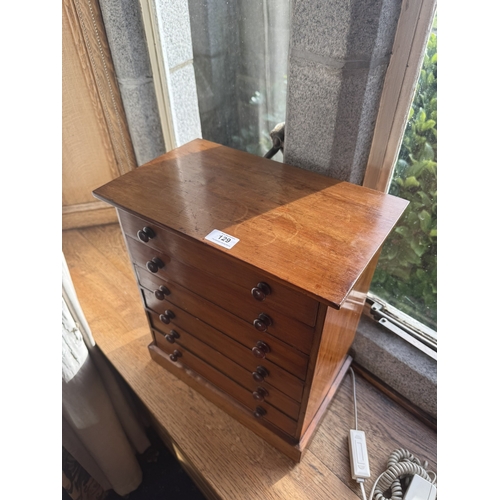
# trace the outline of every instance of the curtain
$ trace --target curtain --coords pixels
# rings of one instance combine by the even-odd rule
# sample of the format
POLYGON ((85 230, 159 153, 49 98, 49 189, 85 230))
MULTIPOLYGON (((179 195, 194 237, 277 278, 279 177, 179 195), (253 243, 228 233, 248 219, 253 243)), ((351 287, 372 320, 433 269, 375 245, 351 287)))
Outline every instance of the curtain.
POLYGON ((95 344, 77 299, 63 254, 62 291, 62 433, 63 455, 67 460, 74 459, 83 469, 92 482, 87 484, 87 490, 94 490, 94 497, 89 497, 76 493, 77 487, 68 476, 68 467, 63 473, 63 485, 73 498, 99 498, 96 485, 104 491, 112 489, 122 497, 137 489, 142 480, 142 471, 136 456, 145 452, 150 446, 144 427, 126 387, 119 380, 108 361, 95 344))

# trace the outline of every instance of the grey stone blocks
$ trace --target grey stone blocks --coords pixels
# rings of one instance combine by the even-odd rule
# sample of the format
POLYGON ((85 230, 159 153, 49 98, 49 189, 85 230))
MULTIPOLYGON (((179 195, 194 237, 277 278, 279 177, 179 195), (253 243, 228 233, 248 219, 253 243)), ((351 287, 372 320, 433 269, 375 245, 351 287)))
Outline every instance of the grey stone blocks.
POLYGON ((188 1, 184 0, 156 0, 156 10, 165 70, 168 72, 168 92, 173 120, 176 148, 194 139, 202 137, 195 80, 188 1))
POLYGON ((139 4, 137 0, 100 0, 100 4, 106 31, 129 128, 137 163, 141 165, 164 153, 165 148, 152 77, 152 72, 149 59, 139 4))
POLYGON ((437 365, 436 361, 409 343, 368 318, 362 317, 359 324, 356 337, 351 348, 354 360, 370 372, 381 379, 396 391, 432 417, 437 418, 437 365))
POLYGON ((296 0, 292 20, 292 35, 290 47, 285 148, 284 161, 291 164, 327 175, 358 184, 362 183, 368 157, 383 84, 396 29, 401 4, 401 0, 335 0, 296 0))

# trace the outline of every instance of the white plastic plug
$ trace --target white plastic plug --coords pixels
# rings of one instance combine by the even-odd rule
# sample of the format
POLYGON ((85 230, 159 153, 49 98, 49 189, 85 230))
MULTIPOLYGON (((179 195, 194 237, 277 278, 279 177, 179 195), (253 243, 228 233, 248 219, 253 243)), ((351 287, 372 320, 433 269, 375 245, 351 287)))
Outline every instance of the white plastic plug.
POLYGON ((355 430, 350 430, 349 437, 349 445, 351 466, 352 478, 355 479, 366 479, 370 477, 370 471, 365 434, 363 431, 355 430))
POLYGON ((425 479, 418 475, 414 475, 411 482, 409 487, 404 496, 403 500, 435 500, 437 495, 437 491, 435 486, 431 483, 425 479))

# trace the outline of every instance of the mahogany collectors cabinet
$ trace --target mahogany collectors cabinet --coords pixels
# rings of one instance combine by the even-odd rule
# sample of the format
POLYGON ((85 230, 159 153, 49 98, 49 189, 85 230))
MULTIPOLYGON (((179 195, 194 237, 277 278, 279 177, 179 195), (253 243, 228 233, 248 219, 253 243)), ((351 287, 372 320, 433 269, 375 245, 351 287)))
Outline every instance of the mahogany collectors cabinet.
POLYGON ((299 461, 351 360, 348 354, 364 304, 378 250, 409 203, 398 198, 202 140, 195 140, 154 160, 96 189, 93 194, 116 208, 153 338, 148 350, 153 359, 295 461, 299 461))

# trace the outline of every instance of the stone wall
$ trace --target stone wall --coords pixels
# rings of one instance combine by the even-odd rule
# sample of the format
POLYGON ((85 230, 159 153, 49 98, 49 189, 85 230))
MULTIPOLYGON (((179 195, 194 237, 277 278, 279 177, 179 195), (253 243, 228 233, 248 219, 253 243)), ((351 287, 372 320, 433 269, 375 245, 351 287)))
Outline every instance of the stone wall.
POLYGON ((284 161, 303 168, 358 184, 362 183, 370 149, 383 84, 392 48, 401 6, 401 0, 338 0, 334 1, 316 0, 296 0, 294 5, 290 53, 284 161))

